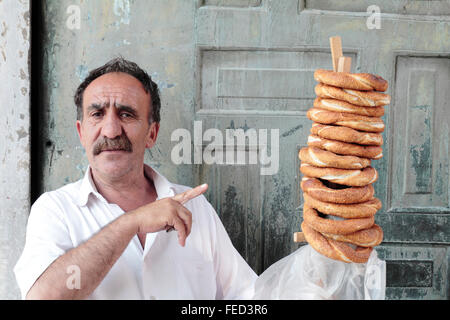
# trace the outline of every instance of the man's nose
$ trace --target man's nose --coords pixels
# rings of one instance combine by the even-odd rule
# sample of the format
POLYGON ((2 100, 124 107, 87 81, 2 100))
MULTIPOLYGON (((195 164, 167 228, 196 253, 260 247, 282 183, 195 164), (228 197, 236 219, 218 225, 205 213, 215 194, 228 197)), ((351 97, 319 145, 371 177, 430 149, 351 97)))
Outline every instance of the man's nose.
POLYGON ((112 139, 122 135, 122 127, 120 121, 120 120, 117 115, 112 112, 110 112, 105 116, 104 121, 102 128, 102 134, 106 137, 112 139))

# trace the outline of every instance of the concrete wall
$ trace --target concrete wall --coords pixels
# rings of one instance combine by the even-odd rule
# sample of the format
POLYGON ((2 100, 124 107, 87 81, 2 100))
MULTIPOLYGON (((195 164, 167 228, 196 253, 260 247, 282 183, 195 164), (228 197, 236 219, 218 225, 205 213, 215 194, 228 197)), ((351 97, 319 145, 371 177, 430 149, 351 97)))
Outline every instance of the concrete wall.
POLYGON ((0 2, 0 109, 1 113, 0 122, 0 299, 12 299, 19 298, 19 293, 12 270, 20 254, 24 244, 26 223, 30 206, 30 64, 29 60, 30 48, 30 0, 5 0, 0 2))

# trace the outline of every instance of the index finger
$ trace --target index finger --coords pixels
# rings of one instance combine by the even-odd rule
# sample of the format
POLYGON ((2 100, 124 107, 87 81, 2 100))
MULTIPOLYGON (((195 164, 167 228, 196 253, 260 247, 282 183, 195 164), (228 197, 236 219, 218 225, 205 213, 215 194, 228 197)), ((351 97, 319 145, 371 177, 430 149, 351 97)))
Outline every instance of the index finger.
POLYGON ((190 200, 204 193, 208 189, 208 185, 207 184, 203 184, 194 188, 179 194, 175 195, 172 199, 173 199, 179 202, 180 204, 184 204, 190 200))

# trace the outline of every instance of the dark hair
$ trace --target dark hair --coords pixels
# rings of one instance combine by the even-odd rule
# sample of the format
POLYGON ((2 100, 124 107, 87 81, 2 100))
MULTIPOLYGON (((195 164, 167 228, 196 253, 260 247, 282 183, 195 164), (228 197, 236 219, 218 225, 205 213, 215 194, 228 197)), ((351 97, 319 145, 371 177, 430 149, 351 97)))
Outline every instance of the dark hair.
POLYGON ((134 77, 141 82, 146 93, 150 93, 151 99, 149 118, 149 123, 154 121, 158 123, 160 122, 160 111, 161 105, 158 86, 151 78, 148 74, 135 63, 127 60, 121 57, 118 57, 111 60, 102 66, 93 70, 91 70, 89 74, 78 87, 73 98, 77 108, 77 120, 81 120, 83 117, 83 111, 82 107, 83 103, 83 94, 88 85, 97 78, 105 74, 113 72, 121 72, 126 73, 134 77))

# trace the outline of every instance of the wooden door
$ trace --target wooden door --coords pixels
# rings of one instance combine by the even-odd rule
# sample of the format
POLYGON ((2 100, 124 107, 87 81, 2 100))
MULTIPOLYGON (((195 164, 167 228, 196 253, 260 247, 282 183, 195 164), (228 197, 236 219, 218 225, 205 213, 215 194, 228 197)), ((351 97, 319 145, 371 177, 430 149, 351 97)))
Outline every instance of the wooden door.
POLYGON ((270 176, 258 176, 257 169, 248 166, 240 168, 229 166, 201 167, 200 176, 205 175, 214 188, 211 198, 222 215, 236 245, 255 269, 260 272, 297 248, 292 241, 292 232, 300 230, 302 199, 300 195, 297 152, 305 144, 311 123, 304 114, 312 105, 315 84, 312 74, 316 68, 332 69, 328 38, 339 34, 342 38, 344 54, 353 58, 352 71, 378 74, 388 80, 392 104, 386 107, 383 158, 373 162, 380 176, 376 184, 376 195, 384 203, 376 218, 385 231, 384 241, 378 249, 379 256, 387 261, 387 299, 446 299, 448 294, 449 233, 449 124, 450 52, 449 1, 437 1, 432 4, 414 1, 391 2, 387 1, 218 1, 201 2, 196 14, 197 40, 198 91, 195 118, 220 128, 279 128, 280 166, 278 173, 270 176), (379 29, 375 19, 380 12, 379 29))

